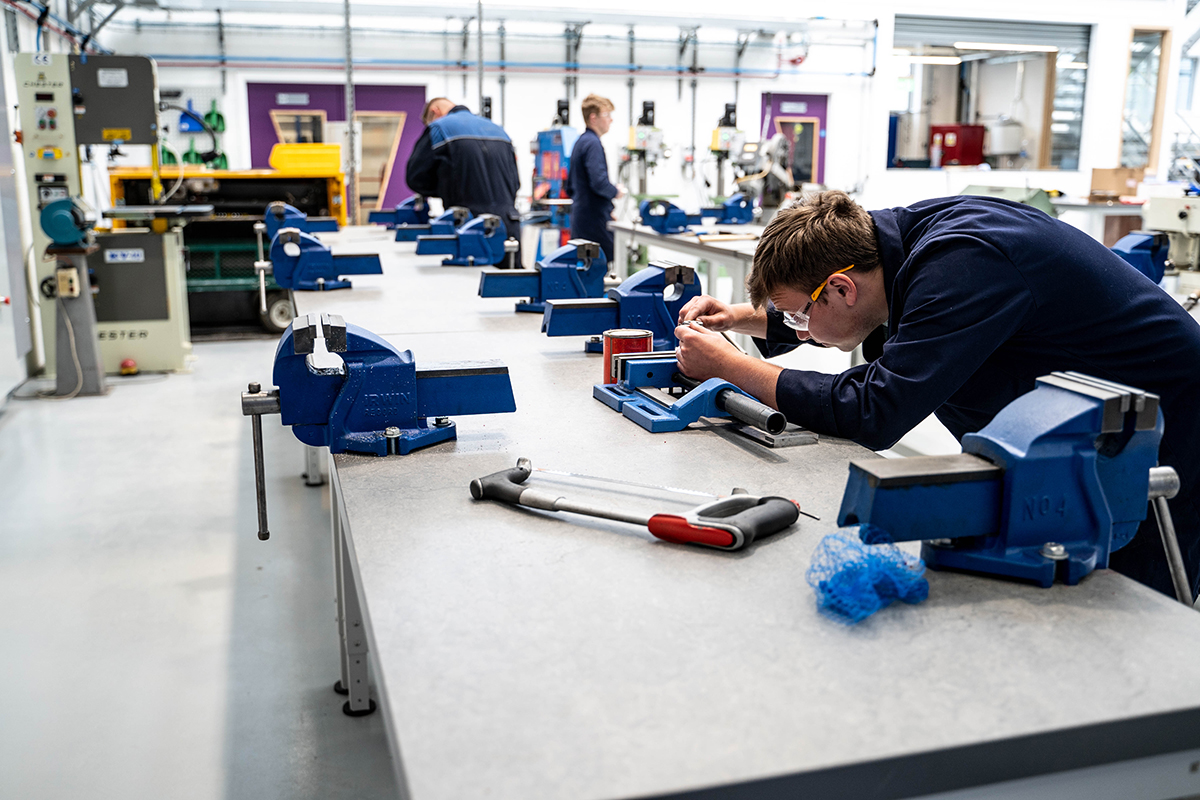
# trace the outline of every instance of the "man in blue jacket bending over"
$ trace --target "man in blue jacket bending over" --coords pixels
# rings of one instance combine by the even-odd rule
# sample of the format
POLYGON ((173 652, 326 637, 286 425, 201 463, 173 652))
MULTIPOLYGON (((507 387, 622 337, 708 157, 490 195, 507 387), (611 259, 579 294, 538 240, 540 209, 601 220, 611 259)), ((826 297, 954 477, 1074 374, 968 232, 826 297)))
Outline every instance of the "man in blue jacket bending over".
POLYGON ((587 128, 576 141, 571 154, 567 192, 572 201, 570 216, 572 238, 580 238, 598 242, 610 265, 613 261, 614 239, 606 224, 611 221, 614 207, 611 201, 624 195, 624 188, 610 183, 606 158, 600 139, 611 128, 614 105, 609 99, 590 93, 583 101, 581 110, 587 128))
MULTIPOLYGON (((825 192, 778 214, 763 233, 747 283, 752 304, 730 306, 703 295, 681 309, 681 320, 700 319, 709 331, 734 330, 754 336, 763 355, 778 355, 806 341, 847 351, 862 343, 868 362, 837 375, 787 369, 740 354, 718 336, 687 326, 678 327, 680 368, 692 378, 722 377, 785 413, 791 422, 877 450, 889 447, 932 412, 958 438, 982 428, 1009 402, 1034 388, 1036 377, 1069 369, 1157 393, 1166 424, 1158 461, 1178 471, 1182 489, 1170 504, 1194 599, 1200 572, 1200 325, 1158 286, 1087 235, 1030 207, 986 197, 952 197, 868 213, 842 192, 825 192)), ((1111 555, 1110 567, 1173 597, 1169 567, 1152 513, 1129 544, 1111 555)))
POLYGON ((472 114, 465 106, 453 104, 448 98, 435 98, 426 104, 421 120, 428 125, 416 143, 407 164, 406 181, 412 191, 422 195, 441 198, 444 207, 460 206, 468 208, 475 215, 489 213, 498 216, 505 224, 508 237, 520 241, 520 217, 515 207, 515 199, 520 183, 515 153, 510 139, 503 129, 489 120, 472 114))

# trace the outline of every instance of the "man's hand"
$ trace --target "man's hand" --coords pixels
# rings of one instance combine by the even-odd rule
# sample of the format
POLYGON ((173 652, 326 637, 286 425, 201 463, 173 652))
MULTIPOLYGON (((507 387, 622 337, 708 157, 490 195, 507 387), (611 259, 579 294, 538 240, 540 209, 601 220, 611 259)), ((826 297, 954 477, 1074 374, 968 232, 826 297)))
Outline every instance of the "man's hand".
POLYGON ((679 325, 674 332, 680 343, 676 352, 677 361, 680 371, 689 377, 701 381, 716 377, 728 381, 762 402, 777 409, 775 389, 782 368, 741 353, 720 334, 701 327, 690 325, 679 325))
POLYGON ((751 358, 741 353, 720 335, 704 327, 682 324, 676 328, 675 333, 680 342, 676 352, 679 369, 686 375, 697 380, 706 380, 713 377, 727 378, 736 369, 731 365, 739 359, 751 358))
POLYGON ((627 189, 625 185, 620 183, 616 184, 617 193, 614 199, 619 199, 623 197, 627 194, 627 189))
POLYGON ((702 295, 694 298, 684 305, 680 311, 678 322, 684 323, 696 320, 700 322, 710 331, 722 331, 731 330, 736 323, 733 307, 707 295, 702 295))

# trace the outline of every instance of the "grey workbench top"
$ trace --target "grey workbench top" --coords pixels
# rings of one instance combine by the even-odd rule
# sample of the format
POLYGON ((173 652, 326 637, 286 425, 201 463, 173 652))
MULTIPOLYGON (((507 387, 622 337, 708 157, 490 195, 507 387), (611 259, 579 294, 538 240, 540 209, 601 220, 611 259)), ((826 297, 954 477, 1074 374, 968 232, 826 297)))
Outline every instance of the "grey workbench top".
MULTIPOLYGON (((694 232, 675 234, 661 234, 642 224, 623 221, 609 222, 610 230, 631 236, 635 242, 646 244, 655 244, 695 254, 701 257, 717 258, 723 261, 734 259, 748 266, 752 263, 757 241, 747 239, 705 242, 700 242, 694 232)), ((710 232, 723 232, 761 235, 764 226, 752 224, 720 225, 702 226, 703 230, 710 232)))
MULTIPOLYGON (((1100 571, 1076 587, 1043 588, 963 574, 929 573, 930 598, 920 606, 894 606, 849 629, 820 616, 804 575, 820 537, 834 531, 848 460, 868 453, 838 439, 775 452, 744 441, 716 425, 674 434, 651 435, 590 397, 601 367, 576 338, 548 339, 527 324, 523 329, 418 333, 386 337, 424 362, 468 358, 503 358, 510 368, 518 411, 512 414, 457 418, 458 439, 403 457, 336 456, 332 460, 366 612, 378 691, 403 780, 413 798, 635 798, 765 780, 741 796, 900 797, 1200 747, 1200 615, 1115 573, 1100 571), (473 501, 469 480, 512 466, 521 455, 538 467, 726 493, 734 486, 792 497, 817 516, 737 554, 660 543, 634 526, 473 501)), ((344 291, 299 296, 299 311, 331 310, 355 324, 368 305, 344 291)), ((465 299, 446 296, 447 313, 463 315, 465 299)))

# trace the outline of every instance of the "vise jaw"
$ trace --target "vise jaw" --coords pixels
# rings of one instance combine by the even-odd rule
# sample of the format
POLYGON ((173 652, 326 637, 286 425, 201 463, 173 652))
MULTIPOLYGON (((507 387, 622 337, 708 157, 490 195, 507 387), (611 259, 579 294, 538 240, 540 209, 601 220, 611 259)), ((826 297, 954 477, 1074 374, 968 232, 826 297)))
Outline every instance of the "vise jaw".
POLYGON ((1155 467, 1163 426, 1157 395, 1071 371, 1039 377, 1035 389, 1011 402, 982 430, 962 437, 962 455, 852 461, 839 516, 839 525, 872 524, 885 530, 895 541, 922 540, 922 557, 930 567, 1005 576, 1050 587, 1056 579, 1073 586, 1095 569, 1107 567, 1110 553, 1129 543, 1147 513, 1147 501, 1161 495, 1151 484, 1152 474, 1172 470, 1155 467))
POLYGON ((282 228, 274 237, 270 246, 270 261, 275 280, 281 287, 289 289, 318 291, 351 288, 351 282, 340 278, 344 275, 382 274, 379 255, 334 255, 331 249, 312 235, 294 228, 282 228))
MULTIPOLYGON (((657 351, 673 350, 679 343, 674 333, 680 309, 691 299, 700 294, 700 284, 693 268, 664 260, 658 260, 626 279, 620 286, 607 290, 605 298, 569 299, 547 299, 541 330, 549 336, 583 335, 597 337, 608 329, 629 328, 650 330, 653 335, 653 348, 657 351)), ((594 340, 585 344, 586 352, 602 352, 602 342, 594 340)))
POLYGON ((583 239, 573 239, 537 263, 535 270, 486 267, 480 273, 479 297, 527 297, 529 301, 516 303, 516 311, 543 313, 547 299, 586 298, 600 298, 604 292, 604 280, 607 273, 607 261, 598 243, 583 239))
POLYGON ((428 203, 423 196, 413 195, 395 206, 394 208, 385 210, 371 210, 368 215, 368 224, 384 224, 389 230, 401 225, 429 225, 428 203))
MULTIPOLYGON (((339 315, 312 314, 296 318, 277 346, 273 376, 277 389, 264 392, 256 382, 242 396, 242 412, 254 421, 256 472, 262 474, 261 415, 276 412, 299 440, 311 446, 328 446, 332 454, 347 452, 377 455, 405 455, 416 449, 456 438, 456 427, 450 416, 515 412, 515 403, 507 367, 500 360, 467 361, 417 366, 410 350, 401 351, 368 330, 346 323, 339 315)), ((260 539, 266 533, 264 484, 260 476, 260 539)))

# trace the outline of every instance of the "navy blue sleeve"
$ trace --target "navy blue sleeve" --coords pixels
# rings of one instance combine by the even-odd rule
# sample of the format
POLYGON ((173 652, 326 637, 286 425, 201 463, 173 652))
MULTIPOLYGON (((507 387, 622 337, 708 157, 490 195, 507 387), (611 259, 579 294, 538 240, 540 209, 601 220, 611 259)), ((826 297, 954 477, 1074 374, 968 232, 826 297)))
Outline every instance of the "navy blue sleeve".
POLYGON ((587 142, 583 153, 584 161, 582 165, 588 186, 594 193, 610 200, 616 197, 618 189, 609 181, 608 167, 603 148, 597 139, 595 143, 587 142))
POLYGON ((405 181, 411 191, 427 197, 440 197, 437 182, 437 165, 433 152, 430 128, 426 127, 415 144, 406 166, 406 177, 405 181))
POLYGON ((971 236, 955 235, 939 238, 909 256, 915 264, 907 286, 893 286, 892 310, 895 314, 897 293, 902 294, 901 318, 889 327, 893 332, 877 361, 835 375, 799 370, 784 370, 776 383, 776 402, 789 420, 819 432, 850 439, 876 451, 889 447, 943 404, 969 380, 994 351, 1016 333, 1034 307, 1033 295, 1012 263, 992 245, 971 236))

